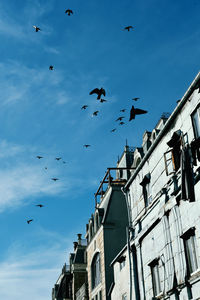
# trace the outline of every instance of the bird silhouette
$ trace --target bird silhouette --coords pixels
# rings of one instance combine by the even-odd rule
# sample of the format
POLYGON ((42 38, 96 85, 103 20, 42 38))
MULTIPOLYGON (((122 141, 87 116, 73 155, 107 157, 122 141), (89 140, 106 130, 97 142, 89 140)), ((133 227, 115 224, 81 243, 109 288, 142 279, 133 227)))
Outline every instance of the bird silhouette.
POLYGON ((45 171, 46 170, 49 168, 45 167, 45 171))
POLYGON ((127 110, 125 109, 121 109, 120 112, 125 112, 127 110))
POLYGON ((64 12, 70 16, 72 13, 73 15, 73 11, 69 9, 68 9, 64 12))
POLYGON ((42 159, 44 157, 37 155, 39 156, 35 156, 39 159, 42 159))
POLYGON ((121 116, 114 121, 122 121, 122 120, 124 117, 125 116, 121 116))
POLYGON ((55 160, 59 161, 59 160, 63 159, 60 157, 56 157, 55 160))
POLYGON ((134 97, 136 98, 132 98, 132 100, 136 101, 140 99, 139 97, 134 97))
POLYGON ((111 132, 115 132, 116 130, 116 128, 115 128, 111 130, 111 132))
POLYGON ((85 143, 84 147, 87 148, 91 146, 92 145, 86 144, 85 143))
POLYGON ((53 70, 54 68, 51 64, 49 67, 49 70, 53 70))
POLYGON ((64 162, 63 160, 63 164, 66 164, 65 160, 64 162))
POLYGON ((131 30, 129 29, 133 29, 133 26, 128 26, 123 29, 129 31, 131 30))
POLYGON ((41 204, 39 204, 37 205, 36 206, 41 208, 45 206, 41 204))
POLYGON ((130 116, 129 121, 132 121, 130 120, 135 119, 135 116, 141 114, 145 114, 148 112, 146 110, 138 109, 139 108, 134 108, 134 107, 133 105, 130 112, 130 116))
POLYGON ((118 124, 120 125, 124 125, 125 123, 123 121, 118 124))
POLYGON ((34 27, 36 32, 40 31, 42 30, 38 27, 34 25, 33 27, 33 29, 34 27))
POLYGON ((84 105, 80 108, 83 110, 84 109, 85 110, 88 106, 89 105, 84 105))
POLYGON ((93 116, 98 116, 96 115, 100 112, 99 111, 95 111, 94 113, 93 111, 93 116))
POLYGON ((97 94, 97 99, 100 99, 103 94, 105 97, 106 93, 104 88, 99 88, 101 89, 97 88, 96 88, 94 89, 89 93, 90 95, 95 94, 97 94))
POLYGON ((50 178, 54 181, 60 180, 57 178, 50 178))
POLYGON ((30 219, 28 220, 27 221, 28 224, 33 221, 33 219, 30 219))
POLYGON ((106 102, 108 101, 104 99, 100 99, 100 101, 101 103, 106 102))

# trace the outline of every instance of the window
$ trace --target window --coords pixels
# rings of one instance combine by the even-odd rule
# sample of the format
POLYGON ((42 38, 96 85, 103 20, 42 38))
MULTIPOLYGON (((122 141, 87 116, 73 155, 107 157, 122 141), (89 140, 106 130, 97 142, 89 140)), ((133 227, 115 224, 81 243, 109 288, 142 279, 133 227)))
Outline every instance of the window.
POLYGON ((154 260, 154 261, 150 263, 152 278, 153 291, 154 297, 158 295, 162 292, 161 287, 160 277, 159 272, 159 260, 158 259, 154 260))
POLYGON ((196 247, 196 242, 195 231, 195 227, 191 228, 185 233, 181 236, 184 242, 185 252, 186 260, 188 275, 189 276, 198 269, 198 265, 196 247))
POLYGON ((100 291, 99 294, 99 300, 102 300, 102 291, 100 291))
POLYGON ((192 116, 192 120, 194 131, 195 138, 196 138, 200 137, 200 106, 198 106, 196 110, 193 112, 192 116))
POLYGON ((148 206, 152 201, 152 193, 150 179, 151 177, 149 172, 147 175, 145 175, 141 183, 139 184, 142 185, 143 189, 143 195, 145 203, 145 206, 148 206))
POLYGON ((94 289, 101 281, 101 275, 100 258, 100 253, 97 253, 93 259, 91 267, 92 284, 92 288, 94 289))
POLYGON ((180 167, 180 161, 181 147, 182 131, 180 130, 178 130, 174 132, 171 139, 167 144, 171 149, 168 151, 164 153, 165 167, 167 176, 177 171, 180 167))

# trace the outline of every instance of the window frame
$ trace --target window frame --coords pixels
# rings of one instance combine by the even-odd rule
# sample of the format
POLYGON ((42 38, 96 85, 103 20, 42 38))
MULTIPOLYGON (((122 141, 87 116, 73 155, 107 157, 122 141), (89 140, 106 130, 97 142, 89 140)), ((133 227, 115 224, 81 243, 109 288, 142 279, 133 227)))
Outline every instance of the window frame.
POLYGON ((197 253, 197 247, 195 231, 195 227, 192 227, 184 233, 181 237, 183 239, 185 254, 186 263, 187 267, 187 276, 190 277, 192 273, 193 273, 198 270, 199 266, 198 258, 197 253))
POLYGON ((198 104, 196 108, 195 108, 191 114, 192 125, 195 139, 199 138, 200 136, 200 104, 198 104), (197 124, 196 120, 195 116, 194 118, 195 114, 197 114, 198 120, 198 127, 197 124))
POLYGON ((91 282, 92 290, 96 288, 101 282, 101 265, 100 252, 98 252, 94 255, 91 265, 91 282))
POLYGON ((152 284, 153 290, 153 296, 156 297, 162 293, 162 289, 161 284, 159 266, 159 258, 157 258, 153 260, 149 265, 151 269, 152 284))

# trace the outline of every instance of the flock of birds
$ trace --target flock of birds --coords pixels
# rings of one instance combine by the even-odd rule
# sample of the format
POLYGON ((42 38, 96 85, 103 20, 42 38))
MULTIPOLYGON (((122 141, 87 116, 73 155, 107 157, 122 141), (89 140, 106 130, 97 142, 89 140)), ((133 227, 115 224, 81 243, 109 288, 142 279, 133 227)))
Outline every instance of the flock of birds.
MULTIPOLYGON (((107 102, 108 100, 102 98, 102 96, 106 97, 106 93, 105 89, 102 87, 100 88, 95 88, 88 94, 91 95, 96 94, 97 96, 97 100, 101 103, 107 102)), ((133 104, 130 111, 130 114, 129 121, 134 120, 136 115, 145 114, 147 113, 147 111, 139 108, 135 108, 133 104)), ((118 117, 115 121, 118 122, 119 120, 119 125, 123 125, 126 123, 122 120, 126 117, 122 115, 118 117)), ((73 15, 73 11, 70 9, 68 9, 64 11, 68 16, 73 15)), ((135 29, 131 25, 129 26, 124 27, 124 30, 130 31, 135 29)), ((35 25, 32 26, 35 30, 35 32, 37 32, 41 31, 41 28, 35 25)), ((88 107, 87 103, 81 107, 81 110, 86 110, 88 107)), ((92 116, 97 116, 99 112, 99 110, 97 110, 93 112, 92 116)), ((50 179, 53 181, 55 182, 60 179, 55 177, 54 177, 50 179)), ((54 66, 50 65, 48 70, 53 71, 54 70, 54 66)), ((37 154, 36 158, 40 160, 44 157, 37 154)), ((36 207, 42 208, 45 205, 41 204, 37 204, 36 207)), ((30 224, 34 219, 28 219, 26 224, 30 224)), ((134 101, 138 101, 140 98, 138 97, 136 97, 131 99, 134 101)), ((88 148, 92 145, 86 144, 82 146, 86 148, 88 148)), ((126 109, 124 108, 120 110, 121 113, 125 113, 126 109)), ((57 157, 54 159, 58 161, 62 159, 61 157, 57 157)), ((109 132, 114 132, 118 129, 114 128, 109 132)), ((63 161, 62 161, 64 165, 67 162, 63 161)), ((47 167, 44 168, 47 170, 47 167)))

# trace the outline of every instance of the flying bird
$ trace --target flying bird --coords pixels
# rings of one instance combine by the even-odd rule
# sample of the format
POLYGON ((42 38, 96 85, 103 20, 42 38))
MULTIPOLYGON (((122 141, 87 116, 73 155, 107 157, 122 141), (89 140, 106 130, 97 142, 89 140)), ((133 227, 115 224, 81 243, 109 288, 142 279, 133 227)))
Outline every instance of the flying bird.
POLYGON ((86 144, 85 143, 84 147, 87 148, 91 146, 92 145, 86 144))
POLYGON ((125 109, 121 109, 120 112, 125 112, 127 110, 125 109))
POLYGON ((63 164, 66 164, 65 160, 64 162, 63 160, 63 164))
POLYGON ((123 121, 121 120, 125 117, 123 116, 120 117, 114 121, 123 121))
POLYGON ((131 30, 129 29, 133 29, 133 26, 128 26, 123 29, 129 31, 131 30))
POLYGON ((64 12, 66 13, 70 16, 72 13, 73 15, 73 11, 69 9, 68 9, 64 12))
POLYGON ((49 70, 53 70, 54 68, 51 64, 49 67, 49 70))
POLYGON ((36 206, 41 208, 45 206, 41 204, 39 204, 37 205, 36 206))
POLYGON ((37 155, 39 156, 35 156, 39 159, 42 159, 44 157, 37 155))
POLYGON ((100 112, 99 111, 95 111, 94 113, 93 111, 93 116, 98 116, 96 115, 100 112))
POLYGON ((84 109, 85 110, 88 106, 89 105, 84 105, 80 108, 83 110, 84 109))
POLYGON ((108 101, 104 99, 100 99, 100 101, 101 103, 106 102, 108 101))
POLYGON ((45 171, 46 170, 49 168, 45 167, 45 171))
POLYGON ((60 180, 57 178, 50 178, 54 181, 60 180))
POLYGON ((27 221, 28 224, 33 221, 33 219, 30 219, 28 220, 27 221))
POLYGON ((111 130, 111 132, 115 132, 116 130, 116 128, 115 128, 111 130))
POLYGON ((95 94, 97 94, 97 99, 100 99, 103 94, 105 97, 106 93, 104 88, 99 88, 101 89, 97 88, 96 88, 94 89, 89 93, 90 95, 95 94))
POLYGON ((57 160, 57 161, 61 160, 61 157, 56 157, 55 160, 57 160))
POLYGON ((35 28, 35 31, 37 32, 42 29, 40 29, 40 28, 34 25, 33 28, 35 28))
POLYGON ((125 124, 123 121, 118 124, 121 125, 125 124))
POLYGON ((146 110, 138 109, 139 108, 134 108, 134 107, 133 105, 130 112, 130 116, 129 121, 132 121, 130 120, 135 119, 135 116, 141 114, 145 114, 148 112, 146 110))
POLYGON ((139 97, 134 97, 136 98, 132 98, 132 100, 136 101, 140 99, 139 97))

